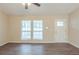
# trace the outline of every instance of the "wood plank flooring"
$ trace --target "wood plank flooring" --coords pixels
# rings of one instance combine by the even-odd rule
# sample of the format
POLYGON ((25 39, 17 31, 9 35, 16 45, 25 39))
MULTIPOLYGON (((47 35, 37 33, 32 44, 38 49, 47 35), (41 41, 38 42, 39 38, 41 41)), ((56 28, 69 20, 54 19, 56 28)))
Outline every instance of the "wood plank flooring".
POLYGON ((24 44, 20 43, 22 44, 18 43, 9 43, 5 45, 0 47, 0 55, 79 55, 79 49, 69 44, 63 43, 43 43, 45 44, 41 43, 43 44, 37 43, 28 43, 30 44, 22 43, 24 44))

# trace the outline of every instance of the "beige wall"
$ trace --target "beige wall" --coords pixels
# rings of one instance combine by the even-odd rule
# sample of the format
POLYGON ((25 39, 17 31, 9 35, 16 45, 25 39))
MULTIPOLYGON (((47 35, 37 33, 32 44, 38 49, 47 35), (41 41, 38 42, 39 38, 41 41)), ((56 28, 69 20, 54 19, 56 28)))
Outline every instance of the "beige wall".
POLYGON ((0 12, 0 46, 7 43, 8 42, 15 42, 16 43, 21 42, 25 43, 23 42, 27 43, 31 42, 29 43, 55 43, 59 42, 60 43, 62 42, 65 43, 63 42, 67 43, 68 41, 68 24, 67 26, 68 22, 68 16, 67 15, 63 16, 64 15, 58 16, 25 16, 27 17, 21 16, 8 16, 10 17, 6 16, 3 12, 0 12), (21 21, 23 20, 43 20, 44 22, 44 37, 43 41, 38 41, 34 40, 26 41, 21 40, 21 21), (56 24, 57 21, 63 21, 64 23, 64 27, 62 28, 57 27, 56 24), (45 28, 48 27, 48 29, 45 28))
POLYGON ((70 15, 69 26, 69 40, 71 44, 79 48, 79 10, 77 10, 70 15))
POLYGON ((68 16, 26 16, 25 18, 24 16, 11 16, 11 17, 9 17, 9 42, 32 42, 33 43, 39 42, 40 43, 40 42, 47 43, 48 42, 48 43, 56 43, 56 42, 68 42, 68 26, 67 26, 67 22, 68 22, 68 16), (20 34, 21 34, 21 22, 22 20, 26 19, 26 20, 39 20, 40 19, 41 20, 42 19, 44 21, 44 38, 43 41, 36 41, 35 39, 34 41, 31 40, 30 41, 23 41, 21 40, 21 35, 20 34), (57 30, 59 30, 59 29, 56 29, 57 27, 56 27, 56 21, 62 20, 61 21, 64 21, 64 28, 63 29, 61 29, 62 31, 61 32, 57 32, 57 30), (48 29, 45 29, 45 27, 48 27, 48 29), (64 35, 64 37, 62 37, 62 35, 64 35), (61 37, 58 36, 61 36, 61 37), (62 37, 62 38, 61 38, 62 37))
POLYGON ((8 19, 6 15, 2 12, 0 12, 0 46, 7 43, 8 41, 8 20, 6 19, 8 19))
POLYGON ((35 42, 39 43, 37 42, 42 43, 40 42, 45 43, 50 43, 63 42, 67 42, 68 44, 68 42, 75 46, 79 48, 79 38, 78 40, 79 36, 79 10, 76 10, 76 11, 70 14, 69 16, 65 15, 57 16, 59 15, 55 16, 25 16, 27 17, 21 16, 9 16, 9 19, 8 16, 7 16, 2 12, 0 12, 0 46, 8 42, 26 42, 24 43, 28 42, 37 43, 35 42), (21 38, 21 21, 24 20, 39 20, 40 19, 41 21, 41 18, 44 22, 44 37, 43 41, 22 41, 21 38), (63 21, 64 23, 64 27, 62 28, 57 27, 56 24, 57 21, 63 21), (48 29, 45 29, 45 27, 48 27, 48 29))

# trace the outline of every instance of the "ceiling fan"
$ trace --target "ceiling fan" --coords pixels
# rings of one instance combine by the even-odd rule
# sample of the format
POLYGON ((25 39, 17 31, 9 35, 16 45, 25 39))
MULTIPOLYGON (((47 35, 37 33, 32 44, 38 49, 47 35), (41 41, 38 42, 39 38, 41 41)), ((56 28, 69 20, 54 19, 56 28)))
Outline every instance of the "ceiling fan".
POLYGON ((23 4, 25 8, 25 9, 29 9, 27 8, 32 4, 38 6, 36 7, 40 7, 40 4, 38 3, 23 3, 23 4))

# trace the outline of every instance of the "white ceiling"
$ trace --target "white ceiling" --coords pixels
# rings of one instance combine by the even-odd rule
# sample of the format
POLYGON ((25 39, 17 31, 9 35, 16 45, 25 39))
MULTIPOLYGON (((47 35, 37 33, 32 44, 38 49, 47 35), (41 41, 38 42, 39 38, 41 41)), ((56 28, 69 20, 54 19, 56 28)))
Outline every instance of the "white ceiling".
POLYGON ((38 7, 34 5, 29 6, 29 9, 25 10, 23 5, 21 4, 23 3, 0 3, 0 8, 2 11, 8 15, 25 15, 23 14, 32 15, 44 15, 42 16, 49 15, 65 15, 69 14, 75 10, 79 8, 79 4, 77 3, 40 3, 41 5, 42 6, 38 7))

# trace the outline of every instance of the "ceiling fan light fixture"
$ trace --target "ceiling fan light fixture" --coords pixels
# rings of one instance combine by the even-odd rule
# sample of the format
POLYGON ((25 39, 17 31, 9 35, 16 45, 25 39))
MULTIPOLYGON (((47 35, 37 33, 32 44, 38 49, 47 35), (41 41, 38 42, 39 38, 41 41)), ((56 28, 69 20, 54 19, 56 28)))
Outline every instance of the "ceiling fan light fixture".
POLYGON ((25 3, 22 3, 23 6, 25 6, 25 3))
POLYGON ((38 7, 40 7, 40 4, 38 3, 22 3, 22 5, 26 8, 24 9, 28 9, 29 6, 33 4, 37 6, 38 7))
POLYGON ((29 6, 32 4, 30 3, 22 3, 23 6, 25 6, 25 4, 27 4, 29 6))
POLYGON ((32 5, 30 4, 32 3, 28 3, 28 6, 32 5))

